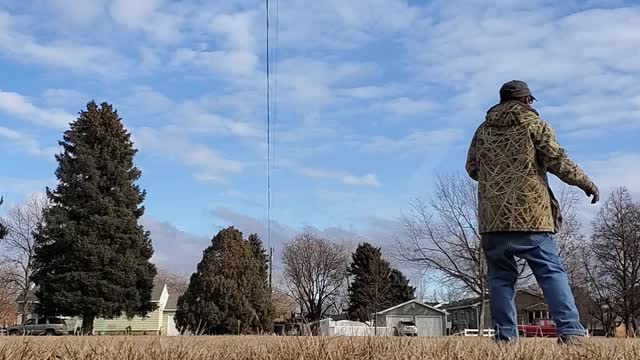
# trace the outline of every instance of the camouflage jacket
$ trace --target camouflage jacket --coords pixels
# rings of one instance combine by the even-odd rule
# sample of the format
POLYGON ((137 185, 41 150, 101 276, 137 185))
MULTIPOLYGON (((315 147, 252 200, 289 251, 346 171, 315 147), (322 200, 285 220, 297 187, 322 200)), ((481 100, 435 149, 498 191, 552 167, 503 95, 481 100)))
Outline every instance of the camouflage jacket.
POLYGON ((509 101, 495 106, 487 112, 486 119, 477 130, 470 145, 467 158, 466 169, 470 177, 479 182, 478 198, 479 206, 479 227, 481 233, 502 231, 557 232, 561 221, 559 206, 548 185, 547 172, 554 174, 567 184, 576 186, 586 191, 593 189, 594 185, 587 176, 575 163, 571 161, 557 142, 552 128, 538 117, 538 113, 529 106, 515 101, 509 101))

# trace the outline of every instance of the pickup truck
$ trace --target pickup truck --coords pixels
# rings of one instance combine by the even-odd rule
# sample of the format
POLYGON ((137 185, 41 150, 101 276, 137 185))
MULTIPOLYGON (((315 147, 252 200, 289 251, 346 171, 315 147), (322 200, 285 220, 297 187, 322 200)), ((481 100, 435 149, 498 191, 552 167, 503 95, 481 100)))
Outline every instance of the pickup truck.
POLYGON ((24 324, 11 326, 7 327, 7 331, 10 336, 25 335, 43 335, 52 336, 63 335, 65 331, 65 325, 64 320, 57 318, 40 318, 38 319, 28 319, 24 324))
POLYGON ((399 321, 397 325, 394 328, 394 335, 397 336, 405 336, 414 337, 418 335, 418 333, 416 325, 413 321, 399 321))
POLYGON ((538 319, 535 324, 527 325, 519 325, 518 327, 519 337, 557 337, 557 331, 556 326, 554 321, 549 319, 538 319))

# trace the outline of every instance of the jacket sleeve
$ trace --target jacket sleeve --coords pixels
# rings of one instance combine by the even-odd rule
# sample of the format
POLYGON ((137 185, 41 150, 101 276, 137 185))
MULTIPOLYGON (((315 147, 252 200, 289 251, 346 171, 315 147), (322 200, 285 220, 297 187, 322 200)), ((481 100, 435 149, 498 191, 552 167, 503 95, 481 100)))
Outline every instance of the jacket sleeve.
POLYGON ((465 167, 468 174, 473 180, 478 181, 479 164, 477 158, 476 147, 478 132, 477 130, 474 135, 468 150, 467 158, 465 167))
POLYGON ((539 159, 545 167, 547 171, 555 175, 566 184, 578 187, 585 191, 593 189, 594 185, 582 169, 569 158, 565 151, 558 143, 554 132, 552 128, 542 120, 538 120, 535 126, 539 129, 533 132, 536 151, 539 159))

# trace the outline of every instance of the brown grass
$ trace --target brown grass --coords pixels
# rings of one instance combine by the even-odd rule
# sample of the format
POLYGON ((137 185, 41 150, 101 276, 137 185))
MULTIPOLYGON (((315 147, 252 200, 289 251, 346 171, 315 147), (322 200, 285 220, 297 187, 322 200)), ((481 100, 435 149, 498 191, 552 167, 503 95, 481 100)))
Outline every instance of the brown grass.
POLYGON ((98 337, 26 337, 22 338, 2 337, 0 341, 0 360, 72 359, 93 360, 115 359, 132 360, 216 359, 225 360, 289 360, 336 360, 340 359, 387 360, 403 359, 490 360, 553 360, 576 359, 592 360, 609 359, 640 359, 640 340, 624 340, 592 339, 583 347, 561 347, 551 340, 538 339, 526 340, 514 345, 499 346, 486 339, 464 338, 419 339, 381 338, 237 337, 98 337))

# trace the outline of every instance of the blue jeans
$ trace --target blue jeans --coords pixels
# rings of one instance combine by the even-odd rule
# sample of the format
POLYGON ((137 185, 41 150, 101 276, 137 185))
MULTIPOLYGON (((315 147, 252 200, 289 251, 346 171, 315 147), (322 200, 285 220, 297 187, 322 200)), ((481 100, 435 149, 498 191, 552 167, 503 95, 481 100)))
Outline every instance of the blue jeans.
POLYGON ((482 235, 482 245, 488 262, 488 279, 490 295, 490 308, 496 331, 496 341, 508 341, 517 339, 518 335, 517 322, 517 314, 515 304, 515 288, 518 275, 518 268, 515 257, 521 258, 526 260, 542 290, 551 315, 556 324, 559 336, 585 336, 586 332, 579 319, 579 315, 566 273, 559 256, 553 236, 548 233, 512 232, 497 232, 482 235))

